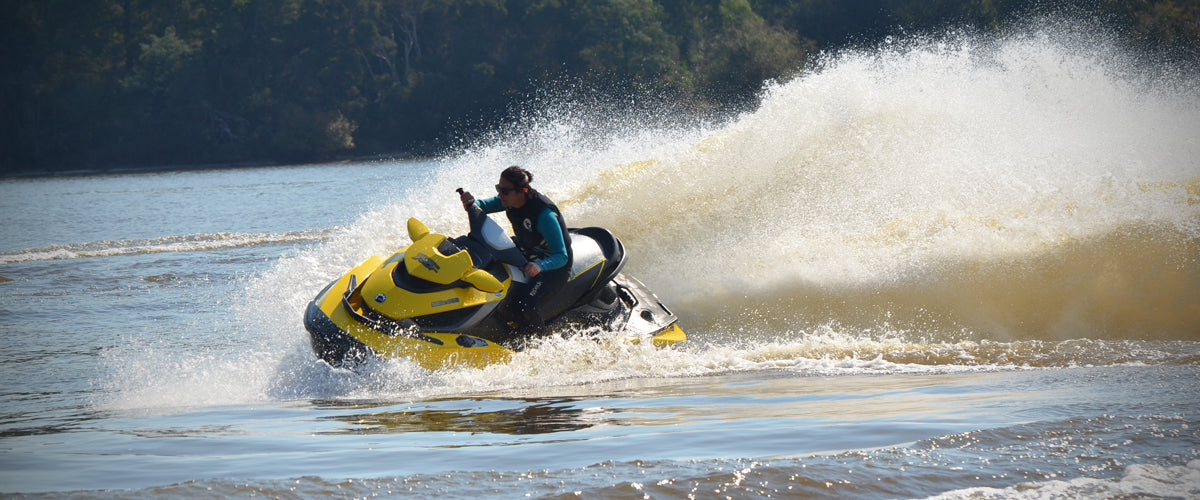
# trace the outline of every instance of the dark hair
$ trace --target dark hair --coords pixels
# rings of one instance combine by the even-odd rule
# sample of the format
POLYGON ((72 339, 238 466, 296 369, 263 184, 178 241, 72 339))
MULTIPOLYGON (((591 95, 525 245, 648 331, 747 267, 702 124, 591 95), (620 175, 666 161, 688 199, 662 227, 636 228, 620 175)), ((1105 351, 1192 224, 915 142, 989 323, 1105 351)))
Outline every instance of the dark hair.
POLYGON ((513 165, 506 168, 501 174, 501 178, 507 180, 516 188, 528 188, 530 183, 532 180, 532 174, 528 171, 518 166, 513 165))

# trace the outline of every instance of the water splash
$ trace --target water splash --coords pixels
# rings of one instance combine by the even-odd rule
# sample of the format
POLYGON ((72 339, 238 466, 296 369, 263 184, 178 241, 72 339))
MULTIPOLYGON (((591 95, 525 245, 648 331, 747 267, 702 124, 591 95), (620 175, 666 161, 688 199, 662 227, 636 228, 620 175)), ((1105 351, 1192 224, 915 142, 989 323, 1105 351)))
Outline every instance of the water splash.
POLYGON ((1200 79, 1140 61, 1103 33, 1055 24, 1000 37, 964 35, 893 40, 875 49, 826 54, 810 71, 766 89, 760 108, 724 124, 644 125, 643 115, 623 116, 573 103, 550 103, 525 121, 444 158, 424 185, 404 186, 393 203, 376 208, 311 248, 284 259, 248 284, 242 321, 260 340, 281 373, 268 391, 300 397, 488 391, 546 383, 547 373, 563 383, 627 377, 689 375, 748 369, 788 369, 840 373, 1143 362, 1197 362, 1189 343, 1140 343, 1133 348, 1116 339, 1200 339, 1200 119, 1200 79), (407 243, 403 220, 415 215, 440 233, 466 232, 455 189, 460 186, 486 196, 503 166, 520 163, 535 173, 535 185, 560 202, 571 226, 607 226, 623 239, 632 255, 627 271, 644 281, 675 309, 692 340, 680 349, 642 352, 587 340, 555 342, 522 354, 506 366, 419 374, 403 361, 384 363, 356 376, 315 367, 300 320, 305 303, 327 282, 370 255, 390 252, 407 243))
POLYGON ((1001 338, 1200 338, 1200 189, 1200 97, 1196 79, 1177 75, 1149 82, 1135 69, 1140 67, 1107 39, 1079 30, 1055 36, 1053 28, 1005 38, 910 39, 871 50, 829 55, 808 74, 768 89, 761 107, 682 152, 618 167, 590 186, 589 195, 571 217, 617 229, 638 257, 631 265, 647 283, 684 309, 684 316, 722 326, 758 321, 807 326, 831 320, 866 328, 900 324, 907 328, 1001 338))

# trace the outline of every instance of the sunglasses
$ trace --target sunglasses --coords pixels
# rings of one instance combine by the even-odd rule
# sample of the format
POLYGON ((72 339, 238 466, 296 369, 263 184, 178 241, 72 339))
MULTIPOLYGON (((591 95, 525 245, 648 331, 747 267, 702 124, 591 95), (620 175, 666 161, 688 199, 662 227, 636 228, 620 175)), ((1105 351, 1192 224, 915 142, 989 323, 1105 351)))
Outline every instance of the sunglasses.
POLYGON ((500 194, 505 195, 509 194, 511 192, 516 191, 520 188, 512 187, 504 187, 498 184, 495 187, 497 192, 500 194))

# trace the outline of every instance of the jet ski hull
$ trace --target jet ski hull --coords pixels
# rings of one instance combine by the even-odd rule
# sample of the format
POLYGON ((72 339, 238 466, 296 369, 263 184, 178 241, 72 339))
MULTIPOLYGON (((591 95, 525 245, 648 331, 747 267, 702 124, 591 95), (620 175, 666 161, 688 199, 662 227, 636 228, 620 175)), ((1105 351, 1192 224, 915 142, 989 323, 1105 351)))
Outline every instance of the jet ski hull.
MULTIPOLYGON (((304 319, 315 354, 333 366, 352 366, 374 356, 411 359, 429 370, 453 365, 482 366, 505 362, 537 335, 527 328, 513 327, 511 314, 506 316, 508 292, 524 276, 515 266, 481 262, 497 280, 500 290, 489 289, 490 285, 471 286, 460 281, 442 286, 414 284, 406 269, 407 260, 423 261, 427 254, 416 255, 415 244, 386 259, 374 255, 325 287, 308 305, 304 319)), ((624 262, 624 250, 612 234, 597 228, 572 229, 572 243, 576 258, 567 284, 548 305, 552 317, 546 319, 549 331, 595 330, 617 332, 635 343, 649 339, 658 347, 667 346, 687 339, 672 313, 638 280, 618 273, 624 262)), ((465 246, 475 245, 460 238, 457 242, 465 246)), ((430 260, 445 258, 439 253, 430 260)), ((472 255, 484 252, 474 248, 472 255)))

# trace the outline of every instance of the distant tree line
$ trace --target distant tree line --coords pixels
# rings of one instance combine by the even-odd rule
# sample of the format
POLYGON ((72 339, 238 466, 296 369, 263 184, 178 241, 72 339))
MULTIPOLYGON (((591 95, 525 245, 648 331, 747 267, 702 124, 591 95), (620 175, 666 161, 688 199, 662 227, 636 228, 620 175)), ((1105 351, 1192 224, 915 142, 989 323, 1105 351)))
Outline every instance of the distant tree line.
MULTIPOLYGON (((1034 0, 179 0, 5 0, 0 13, 1 173, 123 166, 248 162, 297 162, 376 154, 419 155, 437 153, 450 141, 502 123, 542 88, 557 81, 579 82, 607 95, 649 94, 687 109, 710 112, 752 105, 765 80, 791 76, 819 50, 875 42, 899 29, 911 32, 957 25, 991 30, 1041 4, 1034 0)), ((1195 57, 1200 43, 1200 0, 1092 0, 1077 4, 1104 17, 1140 43, 1195 57)))

